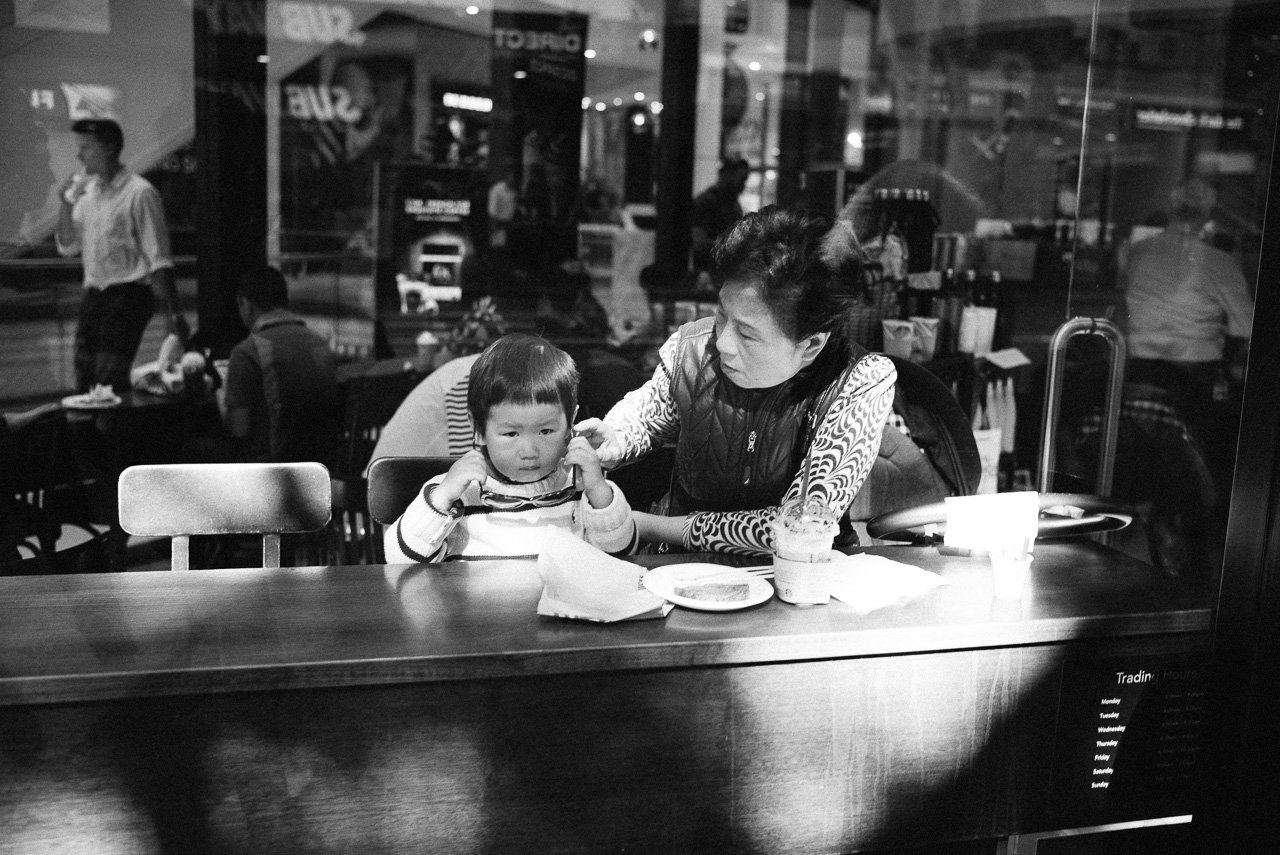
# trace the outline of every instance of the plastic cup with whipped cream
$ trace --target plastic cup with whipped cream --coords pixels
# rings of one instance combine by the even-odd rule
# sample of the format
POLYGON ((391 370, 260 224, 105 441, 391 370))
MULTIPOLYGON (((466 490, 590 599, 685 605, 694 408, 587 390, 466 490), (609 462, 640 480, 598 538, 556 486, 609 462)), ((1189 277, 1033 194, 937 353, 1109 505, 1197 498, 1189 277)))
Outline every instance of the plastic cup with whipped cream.
POLYGON ((819 500, 812 498, 805 502, 793 501, 782 506, 773 522, 775 589, 782 600, 796 604, 824 604, 829 602, 829 567, 833 542, 838 529, 838 515, 819 500))

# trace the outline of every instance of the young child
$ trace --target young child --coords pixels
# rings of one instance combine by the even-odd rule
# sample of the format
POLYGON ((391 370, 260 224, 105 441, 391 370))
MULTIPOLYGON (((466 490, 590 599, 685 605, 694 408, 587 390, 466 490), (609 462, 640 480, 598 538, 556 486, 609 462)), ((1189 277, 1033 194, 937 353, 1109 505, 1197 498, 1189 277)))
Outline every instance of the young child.
POLYGON ((514 333, 497 340, 484 351, 471 369, 467 404, 477 446, 455 462, 446 474, 432 478, 401 516, 383 535, 388 563, 440 561, 444 559, 530 556, 537 551, 537 530, 550 525, 566 529, 609 554, 628 554, 636 550, 637 534, 630 508, 620 489, 606 479, 597 454, 585 438, 571 435, 577 404, 578 372, 570 355, 539 337, 514 333))

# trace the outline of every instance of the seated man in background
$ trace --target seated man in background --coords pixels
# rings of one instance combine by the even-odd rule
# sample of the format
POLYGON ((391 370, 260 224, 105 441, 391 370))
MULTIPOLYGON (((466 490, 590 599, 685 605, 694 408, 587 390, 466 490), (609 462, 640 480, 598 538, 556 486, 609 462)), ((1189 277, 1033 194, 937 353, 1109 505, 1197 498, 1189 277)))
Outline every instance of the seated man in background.
POLYGON ((302 318, 288 310, 287 282, 280 271, 272 267, 261 267, 242 276, 237 289, 237 306, 250 335, 230 352, 223 419, 238 447, 237 458, 251 462, 326 460, 335 436, 338 415, 337 360, 324 337, 307 328, 302 318))
POLYGON ((1241 266, 1235 257, 1211 245, 1205 239, 1216 203, 1215 190, 1200 180, 1191 180, 1178 185, 1170 194, 1169 224, 1161 233, 1133 244, 1121 272, 1126 306, 1129 362, 1127 380, 1164 387, 1172 396, 1171 403, 1187 421, 1196 439, 1202 443, 1222 488, 1228 486, 1233 465, 1238 414, 1230 406, 1230 385, 1242 379, 1253 320, 1253 304, 1241 266))

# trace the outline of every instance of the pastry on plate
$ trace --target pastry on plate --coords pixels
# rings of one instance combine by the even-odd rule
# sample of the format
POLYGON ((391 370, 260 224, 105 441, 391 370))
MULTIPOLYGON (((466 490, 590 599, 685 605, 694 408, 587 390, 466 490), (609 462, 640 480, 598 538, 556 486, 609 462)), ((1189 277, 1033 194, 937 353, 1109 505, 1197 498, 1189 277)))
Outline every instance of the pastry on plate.
POLYGON ((706 582, 708 583, 694 583, 678 586, 673 590, 677 596, 697 600, 715 602, 728 602, 743 601, 748 599, 750 587, 747 583, 706 582))

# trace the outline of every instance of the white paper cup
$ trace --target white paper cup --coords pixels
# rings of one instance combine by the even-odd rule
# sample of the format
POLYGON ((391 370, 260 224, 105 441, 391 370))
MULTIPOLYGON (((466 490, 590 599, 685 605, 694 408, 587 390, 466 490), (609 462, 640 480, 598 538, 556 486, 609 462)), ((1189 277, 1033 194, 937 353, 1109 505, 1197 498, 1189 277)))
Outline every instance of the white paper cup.
POLYGON ((941 319, 934 317, 911 316, 909 320, 913 326, 916 338, 917 348, 913 354, 913 358, 918 357, 919 361, 927 362, 934 358, 941 319))
POLYGON ((797 605, 826 604, 830 601, 830 560, 812 561, 794 560, 775 555, 773 560, 774 574, 774 586, 780 599, 797 605))
POLYGON ((961 316, 957 349, 961 352, 970 353, 976 356, 983 356, 991 352, 997 314, 997 308, 987 307, 965 306, 961 316))
POLYGON ((990 557, 993 575, 993 587, 995 598, 1003 600, 1017 600, 1021 598, 1028 576, 1033 556, 1028 554, 1021 558, 1007 553, 992 553, 990 557))
POLYGON ((909 321, 886 319, 882 321, 883 341, 883 352, 888 355, 904 359, 910 359, 913 349, 917 347, 915 325, 909 321))

